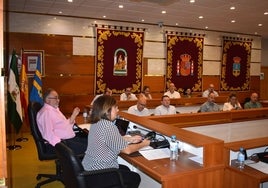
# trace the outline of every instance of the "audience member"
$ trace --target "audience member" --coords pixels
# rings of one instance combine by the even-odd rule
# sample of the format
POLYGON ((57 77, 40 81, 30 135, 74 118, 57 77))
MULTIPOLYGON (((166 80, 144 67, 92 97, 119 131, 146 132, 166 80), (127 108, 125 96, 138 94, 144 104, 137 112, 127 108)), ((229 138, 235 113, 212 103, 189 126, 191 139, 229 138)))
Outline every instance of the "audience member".
POLYGON ((98 98, 93 104, 91 116, 91 121, 92 125, 88 137, 88 145, 85 156, 82 161, 82 164, 85 170, 95 170, 113 168, 117 168, 120 172, 125 185, 132 188, 138 188, 141 180, 139 174, 131 171, 128 167, 118 164, 118 154, 121 153, 129 154, 149 145, 150 141, 146 139, 142 140, 142 137, 137 135, 133 136, 121 136, 117 128, 113 123, 117 116, 118 111, 118 107, 114 98, 110 96, 105 95, 98 98))
POLYGON ((152 99, 152 97, 150 93, 150 87, 149 86, 145 86, 144 85, 143 90, 142 92, 147 99, 152 99))
POLYGON ((188 88, 184 90, 184 97, 189 98, 191 98, 192 94, 192 92, 190 88, 188 88))
POLYGON ((242 109, 242 108, 240 104, 237 99, 237 97, 235 93, 231 93, 228 98, 228 102, 224 103, 223 107, 223 111, 227 111, 236 110, 242 109))
POLYGON ((127 112, 131 114, 133 114, 139 116, 149 116, 150 114, 149 110, 146 107, 147 100, 145 96, 146 95, 140 94, 138 98, 137 104, 130 107, 129 107, 127 112))
POLYGON ((154 115, 165 115, 176 114, 176 110, 175 106, 171 105, 170 104, 170 100, 169 96, 165 95, 163 95, 161 101, 161 105, 156 107, 155 110, 154 115))
POLYGON ((214 90, 214 85, 212 84, 210 84, 208 89, 206 90, 202 93, 202 97, 208 97, 209 93, 213 92, 215 95, 215 97, 218 97, 219 96, 218 92, 214 90))
POLYGON ((137 99, 136 95, 131 92, 132 88, 131 87, 127 87, 125 91, 125 92, 120 95, 120 101, 134 100, 138 100, 137 99))
POLYGON ((85 136, 76 135, 73 130, 73 126, 75 122, 75 119, 81 110, 77 107, 74 109, 69 119, 67 119, 62 113, 59 108, 59 97, 57 92, 53 89, 49 89, 43 94, 44 101, 44 105, 37 114, 37 121, 38 127, 43 138, 47 141, 53 146, 62 141, 73 150, 75 154, 84 154, 87 146, 87 137, 85 136))
POLYGON ((180 94, 177 90, 176 92, 176 88, 174 84, 175 83, 171 83, 170 82, 168 91, 163 94, 169 96, 170 99, 175 98, 181 98, 180 94))
POLYGON ((206 102, 202 104, 199 111, 202 112, 211 112, 220 111, 220 109, 219 105, 215 103, 215 95, 212 91, 210 94, 209 92, 208 98, 206 102))
POLYGON ((244 104, 244 109, 257 108, 262 108, 262 104, 258 101, 258 94, 255 92, 253 92, 250 97, 250 101, 244 104))
POLYGON ((96 95, 92 101, 90 105, 92 106, 95 100, 99 97, 104 95, 108 95, 111 96, 112 94, 112 90, 108 88, 106 88, 103 94, 96 95))

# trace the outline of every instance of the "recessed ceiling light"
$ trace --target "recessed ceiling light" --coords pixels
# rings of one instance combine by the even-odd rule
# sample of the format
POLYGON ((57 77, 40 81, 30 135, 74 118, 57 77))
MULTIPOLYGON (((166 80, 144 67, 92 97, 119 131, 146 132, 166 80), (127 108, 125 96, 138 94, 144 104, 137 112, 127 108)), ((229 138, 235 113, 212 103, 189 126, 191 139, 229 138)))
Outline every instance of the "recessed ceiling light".
POLYGON ((205 29, 208 29, 208 26, 205 26, 205 29))
POLYGON ((125 7, 122 5, 117 6, 120 8, 121 8, 125 7))
POLYGON ((264 12, 264 15, 268 15, 268 12, 264 12))
POLYGON ((261 25, 263 24, 258 24, 259 27, 263 26, 261 25))
POLYGON ((235 23, 236 21, 235 20, 231 20, 231 23, 235 23))
POLYGON ((73 2, 73 0, 68 0, 68 2, 73 2))
POLYGON ((174 25, 178 26, 180 24, 177 23, 174 25))
POLYGON ((160 12, 163 14, 166 14, 166 11, 164 10, 160 12))
POLYGON ((233 6, 229 8, 231 9, 229 10, 235 10, 235 7, 233 6))
POLYGON ((146 20, 143 19, 140 21, 144 22, 146 20))
POLYGON ((256 35, 259 33, 255 32, 255 36, 256 35))
POLYGON ((201 19, 205 18, 202 16, 197 17, 200 19, 201 19))
POLYGON ((195 0, 191 0, 188 2, 192 3, 195 3, 195 0))
POLYGON ((62 14, 62 11, 59 11, 59 14, 62 14))
POLYGON ((105 14, 104 16, 103 14, 103 18, 106 18, 105 14))

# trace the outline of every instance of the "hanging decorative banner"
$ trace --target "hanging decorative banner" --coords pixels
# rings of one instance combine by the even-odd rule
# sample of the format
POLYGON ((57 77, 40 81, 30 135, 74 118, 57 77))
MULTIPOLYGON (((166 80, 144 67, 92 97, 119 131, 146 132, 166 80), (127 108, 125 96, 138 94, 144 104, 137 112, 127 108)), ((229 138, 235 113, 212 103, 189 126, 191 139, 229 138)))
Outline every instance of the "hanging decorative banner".
POLYGON ((118 94, 123 93, 124 89, 128 87, 132 87, 134 93, 141 93, 142 73, 143 44, 144 36, 144 31, 131 31, 115 30, 108 28, 97 28, 97 43, 96 66, 96 78, 95 93, 98 94, 103 93, 107 87, 111 89, 113 93, 118 94))
POLYGON ((202 75, 203 53, 203 45, 204 37, 193 37, 185 36, 171 35, 167 34, 167 70, 166 79, 167 85, 171 82, 175 84, 177 88, 180 92, 184 92, 188 87, 193 91, 202 91, 202 75))
POLYGON ((222 64, 221 69, 221 90, 224 91, 246 91, 250 89, 249 87, 250 77, 250 68, 251 50, 252 42, 248 40, 247 41, 243 40, 240 41, 236 39, 235 40, 224 37, 223 42, 222 64))

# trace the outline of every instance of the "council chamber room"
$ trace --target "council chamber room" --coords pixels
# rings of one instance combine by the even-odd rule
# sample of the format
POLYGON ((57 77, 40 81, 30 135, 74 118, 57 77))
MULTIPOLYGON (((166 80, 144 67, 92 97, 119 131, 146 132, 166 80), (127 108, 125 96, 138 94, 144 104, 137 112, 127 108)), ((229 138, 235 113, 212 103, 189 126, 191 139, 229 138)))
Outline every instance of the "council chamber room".
POLYGON ((100 1, 84 0, 5 0, 0 2, 1 14, 0 91, 1 136, 0 147, 0 187, 11 188, 47 187, 51 188, 72 187, 82 188, 87 187, 102 188, 106 187, 173 188, 268 188, 268 24, 268 1, 184 0, 104 0, 100 1))

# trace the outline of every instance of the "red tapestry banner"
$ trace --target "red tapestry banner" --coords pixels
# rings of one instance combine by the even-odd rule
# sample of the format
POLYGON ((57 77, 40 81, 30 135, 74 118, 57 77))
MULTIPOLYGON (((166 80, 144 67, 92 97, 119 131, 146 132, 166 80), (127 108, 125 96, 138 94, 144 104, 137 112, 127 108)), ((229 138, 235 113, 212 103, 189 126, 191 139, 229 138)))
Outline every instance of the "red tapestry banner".
POLYGON ((184 92, 188 87, 193 91, 202 91, 202 76, 203 54, 203 46, 204 38, 200 37, 179 36, 175 35, 167 35, 167 69, 166 80, 167 84, 173 82, 177 88, 180 92, 184 92))
POLYGON ((249 87, 250 77, 250 70, 251 50, 252 42, 244 41, 223 40, 222 66, 221 69, 221 90, 224 91, 246 91, 250 89, 249 87))
POLYGON ((97 45, 96 66, 96 70, 95 93, 98 94, 103 93, 107 87, 111 89, 113 93, 117 94, 121 94, 126 87, 132 87, 134 93, 141 93, 142 73, 142 66, 143 48, 144 32, 136 31, 128 31, 116 30, 101 28, 97 28, 97 45))

